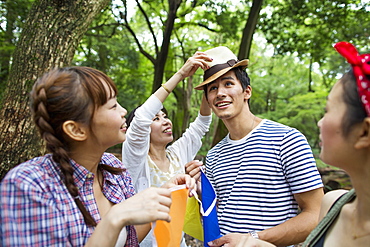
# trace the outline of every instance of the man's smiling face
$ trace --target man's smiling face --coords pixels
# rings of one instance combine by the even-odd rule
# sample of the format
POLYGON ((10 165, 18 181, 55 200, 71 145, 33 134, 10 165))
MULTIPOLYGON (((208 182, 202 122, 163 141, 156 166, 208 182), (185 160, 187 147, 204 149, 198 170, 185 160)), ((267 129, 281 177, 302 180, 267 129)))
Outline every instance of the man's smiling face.
POLYGON ((247 101, 251 95, 250 93, 251 91, 249 87, 244 91, 240 82, 237 78, 234 71, 231 70, 214 81, 207 85, 207 99, 210 106, 214 113, 221 119, 227 119, 232 118, 239 115, 243 111, 244 107, 248 106, 247 101))

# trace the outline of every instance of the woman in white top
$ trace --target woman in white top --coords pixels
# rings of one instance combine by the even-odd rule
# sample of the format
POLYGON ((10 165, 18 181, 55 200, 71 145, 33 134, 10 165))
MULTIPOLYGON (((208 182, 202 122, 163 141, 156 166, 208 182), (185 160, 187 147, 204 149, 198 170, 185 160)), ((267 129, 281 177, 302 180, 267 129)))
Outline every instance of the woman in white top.
MULTIPOLYGON (((137 192, 149 187, 158 187, 175 174, 185 174, 185 164, 193 160, 202 145, 201 139, 209 129, 212 118, 210 109, 205 99, 203 98, 198 116, 181 137, 170 145, 167 145, 173 141, 172 128, 172 123, 168 118, 162 104, 169 94, 176 86, 180 81, 189 76, 193 75, 198 68, 206 69, 207 65, 205 61, 210 61, 210 58, 202 52, 196 52, 192 57, 188 59, 181 69, 176 73, 152 95, 148 99, 145 103, 132 112, 128 117, 128 125, 127 138, 122 147, 122 160, 132 177, 135 188, 137 192)), ((151 233, 147 237, 139 246, 152 246, 151 233)), ((192 161, 198 164, 200 166, 201 162, 192 161)), ((181 246, 186 246, 184 240, 181 246)))

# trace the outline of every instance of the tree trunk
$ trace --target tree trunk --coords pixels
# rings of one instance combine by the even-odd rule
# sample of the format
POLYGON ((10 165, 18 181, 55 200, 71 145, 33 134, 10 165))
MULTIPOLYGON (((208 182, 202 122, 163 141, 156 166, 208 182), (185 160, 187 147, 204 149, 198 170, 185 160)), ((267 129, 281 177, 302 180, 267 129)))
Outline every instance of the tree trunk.
POLYGON ((154 66, 155 68, 154 75, 154 79, 152 89, 153 94, 161 85, 163 81, 164 74, 164 70, 168 55, 171 42, 171 37, 174 27, 176 16, 177 11, 183 0, 168 0, 169 8, 163 34, 163 41, 159 52, 156 54, 157 56, 154 66))
POLYGON ((190 118, 190 111, 191 105, 190 101, 193 90, 193 82, 192 84, 193 77, 191 76, 187 78, 187 82, 184 86, 184 88, 180 87, 176 87, 173 92, 174 92, 176 99, 177 103, 176 106, 176 112, 173 113, 172 121, 173 123, 173 132, 174 140, 175 140, 182 136, 182 135, 189 126, 190 118))
POLYGON ((68 66, 72 60, 77 46, 81 38, 84 34, 95 16, 111 1, 107 0, 40 0, 35 2, 25 25, 13 56, 13 61, 0 111, 0 129, 2 130, 0 136, 0 179, 5 175, 8 170, 20 163, 35 156, 43 154, 45 149, 37 133, 31 120, 29 106, 29 93, 35 81, 40 75, 54 67, 59 67, 68 66))
MULTIPOLYGON (((253 35, 255 31, 256 26, 258 22, 259 16, 260 11, 262 6, 263 0, 253 0, 253 2, 247 21, 245 26, 243 30, 242 40, 241 41, 238 55, 238 59, 241 60, 247 58, 249 58, 250 52, 251 47, 253 39, 253 35)), ((219 119, 218 122, 214 137, 213 136, 212 146, 214 146, 215 145, 227 135, 228 131, 226 127, 221 119, 219 119)))
POLYGON ((312 88, 312 81, 313 81, 312 77, 313 63, 313 58, 311 54, 310 59, 309 69, 308 73, 309 71, 308 82, 308 92, 314 92, 314 90, 312 88))
POLYGON ((259 14, 262 7, 263 0, 253 0, 252 6, 245 26, 243 30, 242 38, 238 55, 238 59, 242 59, 249 58, 250 52, 251 47, 253 39, 253 35, 259 19, 259 14))

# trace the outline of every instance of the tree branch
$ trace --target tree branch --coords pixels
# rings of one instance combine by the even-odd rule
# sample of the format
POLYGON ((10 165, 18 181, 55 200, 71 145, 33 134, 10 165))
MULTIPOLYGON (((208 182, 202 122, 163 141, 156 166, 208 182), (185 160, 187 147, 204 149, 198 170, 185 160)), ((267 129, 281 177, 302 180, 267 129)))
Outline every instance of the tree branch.
POLYGON ((151 61, 153 65, 156 63, 156 59, 151 55, 147 52, 145 51, 137 37, 136 34, 129 24, 128 20, 127 19, 127 6, 126 1, 122 1, 124 5, 124 12, 123 14, 120 10, 120 17, 123 19, 125 23, 123 24, 122 24, 130 33, 133 37, 141 53, 151 61))
POLYGON ((159 50, 156 36, 152 27, 149 19, 146 13, 142 7, 138 0, 136 0, 137 6, 138 6, 140 11, 143 15, 148 27, 151 34, 153 38, 155 47, 155 53, 158 54, 159 52, 159 50))

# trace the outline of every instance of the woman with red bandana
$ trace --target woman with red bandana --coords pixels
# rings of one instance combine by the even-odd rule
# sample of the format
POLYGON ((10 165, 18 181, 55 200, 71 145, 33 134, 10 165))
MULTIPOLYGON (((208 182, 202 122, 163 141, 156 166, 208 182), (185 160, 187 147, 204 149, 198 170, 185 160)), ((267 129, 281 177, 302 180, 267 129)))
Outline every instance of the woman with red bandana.
MULTIPOLYGON (((343 169, 349 174, 353 187, 350 191, 342 190, 336 190, 326 193, 321 204, 320 222, 307 238, 303 245, 305 247, 333 246, 337 247, 360 246, 369 246, 370 240, 370 136, 370 54, 359 55, 356 49, 352 44, 345 42, 339 42, 334 47, 348 62, 352 67, 333 87, 328 97, 325 115, 318 123, 320 129, 321 149, 320 158, 326 163, 343 169)), ((271 244, 244 236, 236 247, 259 246, 271 246, 271 244)))

